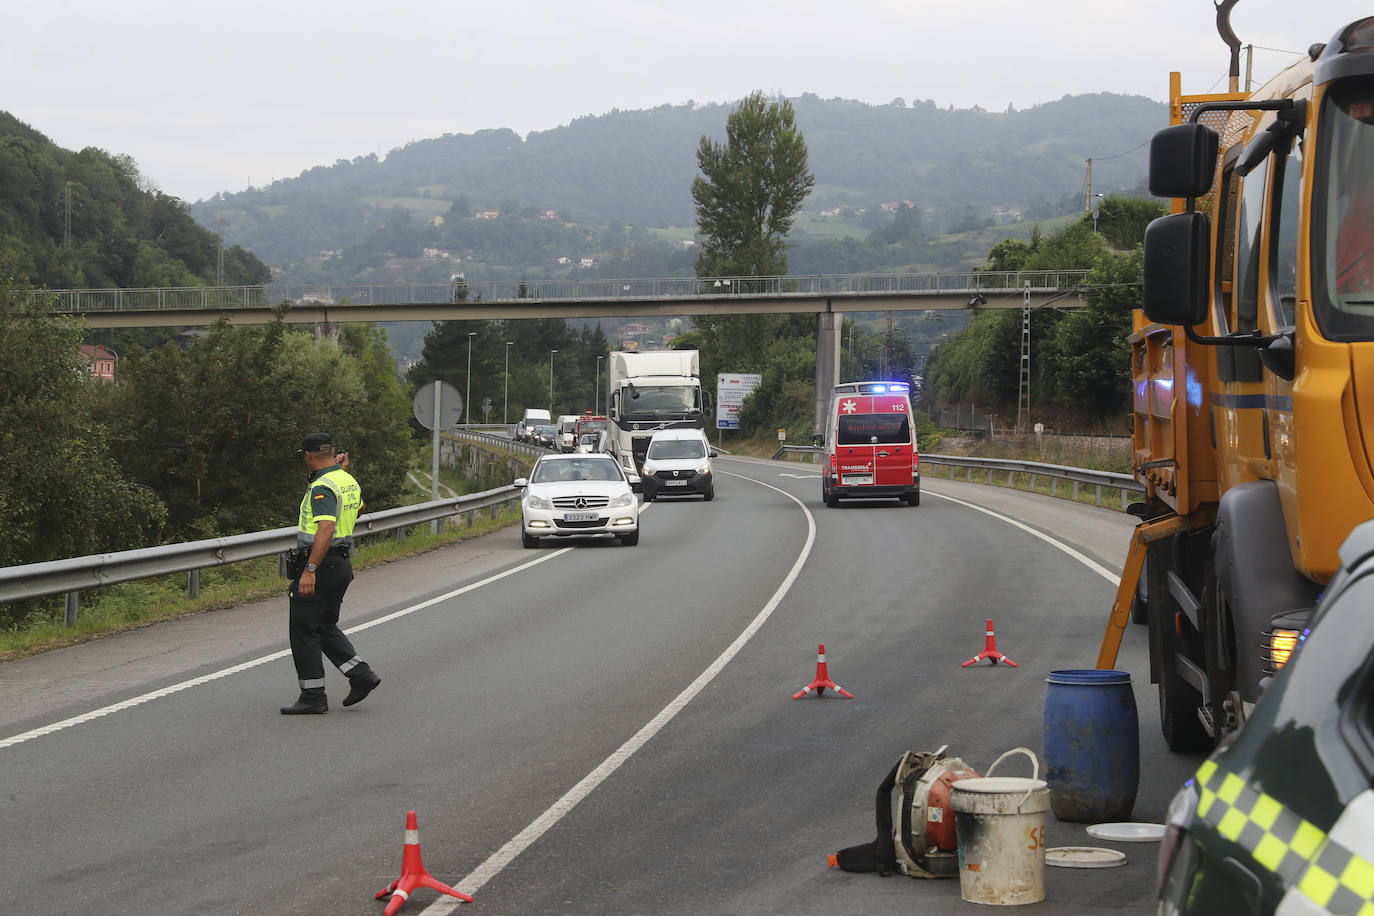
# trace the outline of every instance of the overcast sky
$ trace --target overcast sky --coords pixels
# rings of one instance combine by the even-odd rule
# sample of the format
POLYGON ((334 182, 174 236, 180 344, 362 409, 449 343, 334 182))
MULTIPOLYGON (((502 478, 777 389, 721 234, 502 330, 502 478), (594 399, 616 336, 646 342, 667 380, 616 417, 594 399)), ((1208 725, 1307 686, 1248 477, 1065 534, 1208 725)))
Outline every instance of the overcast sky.
MULTIPOLYGON (((1229 54, 1217 34, 1212 0, 1051 0, 1035 4, 1026 0, 586 0, 582 2, 435 0, 396 0, 386 3, 237 0, 213 5, 192 0, 45 0, 10 3, 0 19, 0 106, 68 150, 93 146, 133 157, 153 185, 188 202, 296 176, 304 170, 442 135, 506 126, 521 134, 553 128, 582 116, 688 102, 734 102, 755 89, 795 96, 805 92, 877 103, 930 99, 943 107, 1025 108, 1069 95, 1109 91, 1166 100, 1169 70, 1182 72, 1184 92, 1224 91, 1229 54)), ((1230 20, 1242 42, 1253 44, 1257 84, 1370 8, 1341 0, 1240 0, 1230 20)))

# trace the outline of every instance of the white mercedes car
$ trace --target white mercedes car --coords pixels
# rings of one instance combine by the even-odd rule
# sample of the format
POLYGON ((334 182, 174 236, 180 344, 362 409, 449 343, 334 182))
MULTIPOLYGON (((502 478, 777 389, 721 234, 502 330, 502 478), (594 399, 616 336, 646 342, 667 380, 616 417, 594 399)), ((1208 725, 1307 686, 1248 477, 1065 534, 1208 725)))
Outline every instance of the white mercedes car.
POLYGON ((524 490, 522 501, 522 543, 527 548, 537 547, 540 539, 547 536, 591 535, 612 534, 625 546, 635 546, 639 539, 638 513, 639 503, 631 485, 640 483, 637 476, 626 476, 613 456, 603 454, 550 453, 539 456, 528 478, 517 478, 513 485, 524 490))

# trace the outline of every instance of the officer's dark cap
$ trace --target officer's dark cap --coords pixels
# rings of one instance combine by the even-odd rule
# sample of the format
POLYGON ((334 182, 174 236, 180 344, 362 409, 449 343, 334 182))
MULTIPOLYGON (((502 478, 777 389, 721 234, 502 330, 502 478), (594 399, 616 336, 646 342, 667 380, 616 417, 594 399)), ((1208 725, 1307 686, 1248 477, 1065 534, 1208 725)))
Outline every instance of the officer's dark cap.
POLYGON ((323 451, 326 447, 332 447, 332 435, 325 433, 310 433, 305 436, 298 453, 323 451))

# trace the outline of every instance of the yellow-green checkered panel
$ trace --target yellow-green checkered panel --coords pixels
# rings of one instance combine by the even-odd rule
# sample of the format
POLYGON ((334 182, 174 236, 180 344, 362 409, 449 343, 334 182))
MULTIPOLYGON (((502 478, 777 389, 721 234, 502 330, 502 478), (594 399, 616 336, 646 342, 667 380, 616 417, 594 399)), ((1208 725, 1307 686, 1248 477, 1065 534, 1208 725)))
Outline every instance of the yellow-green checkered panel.
POLYGON ((1210 759, 1198 769, 1195 779, 1199 791, 1198 816, 1215 828, 1221 836, 1247 849, 1256 862, 1315 903, 1336 916, 1374 916, 1374 864, 1331 840, 1325 832, 1235 774, 1223 771, 1210 759))

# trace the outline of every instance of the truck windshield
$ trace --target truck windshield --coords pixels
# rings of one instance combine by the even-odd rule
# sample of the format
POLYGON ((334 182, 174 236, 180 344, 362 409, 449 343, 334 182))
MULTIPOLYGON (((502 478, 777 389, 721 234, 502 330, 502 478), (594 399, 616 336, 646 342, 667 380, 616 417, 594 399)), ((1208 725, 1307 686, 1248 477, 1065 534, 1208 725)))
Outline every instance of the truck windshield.
POLYGON ((698 386, 627 386, 621 391, 620 408, 626 417, 663 418, 686 415, 700 411, 698 386))
POLYGON ((1374 340, 1374 80, 1367 78, 1332 88, 1323 102, 1321 155, 1313 215, 1313 299, 1317 322, 1324 337, 1335 341, 1374 340))
POLYGON ((895 414, 864 414, 842 415, 838 418, 837 441, 839 445, 865 445, 875 442, 879 444, 904 444, 911 441, 910 427, 906 413, 895 414))

